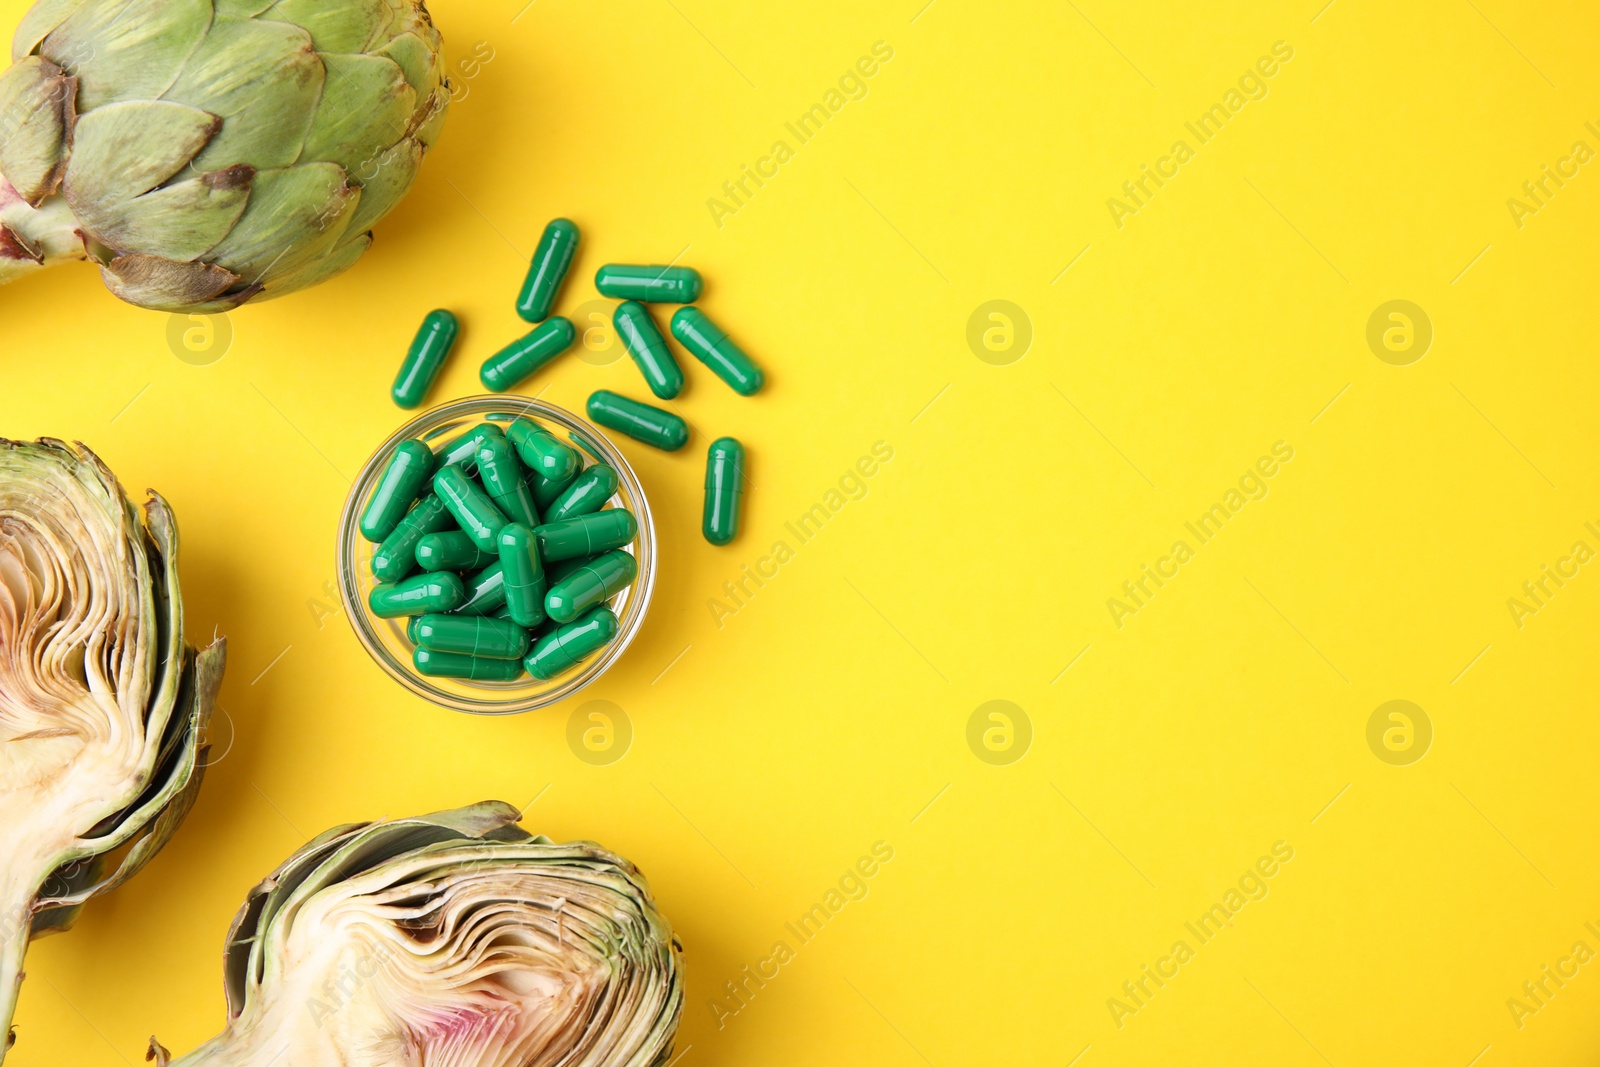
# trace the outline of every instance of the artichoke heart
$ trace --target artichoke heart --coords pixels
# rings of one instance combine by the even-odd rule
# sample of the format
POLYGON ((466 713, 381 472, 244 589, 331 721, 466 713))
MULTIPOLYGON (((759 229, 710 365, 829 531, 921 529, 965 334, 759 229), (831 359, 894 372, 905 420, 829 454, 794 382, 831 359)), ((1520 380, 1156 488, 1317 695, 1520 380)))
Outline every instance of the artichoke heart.
POLYGON ((410 190, 425 153, 437 140, 451 96, 438 34, 422 0, 38 0, 15 32, 9 69, 0 74, 0 284, 69 258, 93 260, 113 294, 140 306, 169 312, 214 313, 314 285, 349 268, 371 244, 371 230, 410 190))
POLYGON ((197 653, 186 644, 177 572, 177 533, 167 502, 153 492, 142 518, 113 475, 91 451, 48 439, 29 444, 0 440, 0 1036, 3 1061, 29 939, 68 928, 86 900, 131 878, 166 843, 195 801, 208 751, 204 738, 224 666, 223 641, 197 653))
POLYGON ((223 975, 230 1019, 221 1035, 176 1061, 153 1040, 148 1058, 171 1067, 388 1067, 401 1064, 437 1067, 656 1067, 669 1061, 683 1002, 680 948, 640 872, 628 861, 587 842, 557 844, 518 828, 518 810, 502 802, 488 802, 424 817, 338 827, 312 840, 248 895, 226 940, 223 975))

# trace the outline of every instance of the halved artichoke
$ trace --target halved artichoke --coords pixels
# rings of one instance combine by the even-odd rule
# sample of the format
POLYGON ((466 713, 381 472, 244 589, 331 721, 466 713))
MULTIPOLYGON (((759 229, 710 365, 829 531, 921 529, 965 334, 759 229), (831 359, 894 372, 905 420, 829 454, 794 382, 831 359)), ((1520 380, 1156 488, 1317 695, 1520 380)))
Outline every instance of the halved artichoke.
POLYGON ((417 818, 341 826, 313 839, 249 894, 228 935, 223 967, 230 1021, 221 1035, 176 1061, 153 1039, 149 1056, 161 1067, 263 1067, 282 1063, 300 1067, 652 1067, 669 1061, 683 1002, 680 948, 639 871, 625 859, 585 842, 559 845, 518 828, 518 810, 498 801, 417 818))
POLYGON ((0 1061, 13 1038, 10 1029, 28 940, 69 927, 87 898, 115 887, 138 871, 169 839, 192 805, 201 782, 207 747, 203 740, 225 663, 223 641, 197 653, 185 643, 177 570, 177 534, 167 502, 152 492, 144 522, 108 468, 89 450, 46 439, 30 444, 0 440, 0 1035, 0 1061))

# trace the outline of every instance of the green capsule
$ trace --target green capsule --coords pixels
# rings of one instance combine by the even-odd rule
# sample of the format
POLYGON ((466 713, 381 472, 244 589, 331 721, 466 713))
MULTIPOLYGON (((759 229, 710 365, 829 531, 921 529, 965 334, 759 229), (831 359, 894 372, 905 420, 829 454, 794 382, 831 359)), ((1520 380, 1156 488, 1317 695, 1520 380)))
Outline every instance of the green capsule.
POLYGON ((664 338, 647 310, 642 304, 629 300, 619 305, 614 315, 614 325, 627 350, 655 396, 661 399, 672 399, 678 396, 684 386, 684 377, 664 338))
POLYGON ((608 645, 616 638, 621 626, 616 616, 607 608, 597 607, 577 619, 540 638, 524 661, 528 673, 540 680, 552 679, 581 663, 584 659, 608 645))
POLYGON ((435 473, 433 480, 434 492, 445 504, 460 526, 481 550, 495 552, 495 536, 509 521, 482 490, 458 466, 448 466, 435 473))
POLYGON ((478 450, 486 439, 493 437, 503 437, 504 433, 500 427, 492 423, 482 423, 451 441, 440 449, 436 454, 436 470, 452 465, 470 469, 475 465, 478 450))
POLYGON ((586 468, 544 511, 545 522, 553 522, 594 513, 602 509, 616 492, 619 485, 619 479, 615 470, 608 465, 596 463, 586 468))
POLYGON ((613 550, 587 562, 583 567, 566 576, 558 583, 550 587, 545 596, 545 610, 551 619, 564 623, 569 622, 591 608, 604 603, 634 582, 638 573, 637 562, 631 554, 621 550, 613 550))
POLYGON ((372 572, 381 582, 395 582, 409 574, 417 567, 416 546, 424 536, 446 529, 453 525, 453 520, 448 510, 437 496, 430 494, 423 497, 398 525, 393 532, 374 552, 371 563, 372 572))
POLYGON ((686 445, 689 435, 688 426, 682 418, 664 410, 629 399, 607 390, 600 390, 591 395, 587 407, 590 418, 601 425, 663 450, 676 451, 686 445))
POLYGON ((421 616, 416 629, 416 643, 430 651, 455 653, 497 659, 520 659, 528 650, 529 641, 527 631, 514 622, 494 618, 436 614, 421 616))
POLYGON ((418 624, 423 616, 417 615, 408 618, 405 632, 408 640, 414 645, 418 642, 416 632, 418 624))
POLYGON ((552 588, 569 576, 595 560, 599 556, 577 556, 570 559, 547 561, 544 569, 547 588, 552 588))
POLYGON ((532 494, 526 482, 526 473, 512 444, 503 438, 488 438, 478 451, 478 471, 484 487, 493 503, 509 520, 537 526, 539 520, 532 494))
POLYGON ((637 536, 638 528, 634 515, 623 509, 609 509, 600 512, 543 525, 534 530, 541 558, 547 562, 597 554, 629 544, 637 536))
POLYGON ((496 558, 494 554, 481 551, 467 534, 459 530, 453 530, 425 535, 417 543, 415 550, 416 560, 423 570, 431 572, 476 570, 490 563, 496 558))
POLYGON ((507 435, 527 468, 545 480, 559 480, 570 477, 579 467, 579 457, 574 450, 561 442, 546 430, 525 418, 518 418, 508 425, 507 435))
POLYGON ((760 391, 764 383, 764 372, 718 326, 695 306, 678 309, 671 321, 671 332, 687 350, 740 395, 750 396, 760 391))
POLYGON ((467 578, 464 583, 465 601, 452 613, 460 615, 492 615, 506 603, 506 596, 502 564, 497 560, 493 564, 467 578))
POLYGON ((424 319, 410 347, 392 387, 392 399, 402 409, 416 408, 421 404, 441 369, 459 334, 458 320, 450 311, 441 309, 430 312, 424 319))
POLYGON ((413 653, 413 663, 418 673, 428 676, 457 678, 478 681, 491 681, 506 682, 518 680, 524 672, 523 663, 517 659, 493 659, 447 652, 437 652, 418 646, 413 653))
POLYGON ((507 346, 482 365, 480 377, 485 387, 495 392, 505 392, 516 387, 542 367, 569 349, 577 338, 576 330, 569 320, 559 315, 548 319, 525 336, 507 346))
POLYGON ((703 518, 703 536, 713 545, 726 545, 736 537, 739 529, 743 491, 745 456, 743 446, 735 438, 725 437, 713 442, 708 451, 703 518))
POLYGON ((689 304, 698 299, 702 290, 702 279, 698 272, 688 267, 609 264, 598 269, 595 280, 596 287, 602 295, 610 298, 655 303, 670 303, 689 304))
POLYGON ((361 516, 359 526, 362 536, 368 541, 380 543, 393 533, 413 503, 426 491, 429 477, 433 472, 435 460, 433 453, 421 441, 407 440, 399 445, 386 466, 373 494, 361 516))
POLYGON ((601 455, 596 446, 590 441, 579 437, 574 431, 568 431, 568 438, 597 462, 606 463, 605 457, 601 455))
POLYGON ((546 585, 541 556, 532 529, 514 522, 502 530, 498 536, 499 558, 503 573, 506 603, 512 621, 523 627, 534 627, 545 621, 544 600, 546 585))
POLYGON ((465 600, 466 594, 460 578, 453 573, 421 574, 396 582, 378 585, 369 593, 368 604, 373 614, 381 618, 396 618, 401 616, 446 612, 455 609, 465 600))
POLYGON ((519 316, 531 323, 541 322, 548 317, 575 255, 580 239, 579 228, 572 222, 564 218, 557 218, 548 224, 533 255, 530 267, 516 305, 519 316))
POLYGON ((567 477, 557 480, 546 480, 535 474, 529 476, 529 483, 534 496, 536 508, 541 514, 576 480, 580 472, 575 471, 567 477))

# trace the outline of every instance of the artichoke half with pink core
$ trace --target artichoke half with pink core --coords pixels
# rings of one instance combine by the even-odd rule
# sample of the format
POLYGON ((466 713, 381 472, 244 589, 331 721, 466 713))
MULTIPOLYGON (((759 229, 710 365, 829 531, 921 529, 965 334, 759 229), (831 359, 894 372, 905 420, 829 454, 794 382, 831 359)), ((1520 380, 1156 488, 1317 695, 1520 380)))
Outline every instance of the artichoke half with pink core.
POLYGON ((0 284, 73 258, 95 262, 112 293, 139 306, 171 312, 217 312, 313 286, 349 268, 371 246, 373 226, 404 198, 441 129, 451 95, 438 34, 422 0, 38 0, 15 32, 9 69, 0 75, 0 284))
POLYGON ((88 899, 128 880, 169 840, 194 803, 209 751, 205 739, 225 661, 222 641, 198 653, 186 643, 177 571, 177 534, 168 504, 153 492, 142 518, 109 470, 91 451, 51 440, 20 444, 0 439, 0 1062, 15 1037, 10 1026, 23 976, 23 957, 30 939, 67 929, 88 899))
POLYGON ((546 1067, 658 1067, 669 1062, 683 1003, 681 949, 640 872, 627 860, 587 842, 558 844, 517 827, 518 810, 501 802, 486 803, 423 817, 338 827, 309 842, 250 893, 232 926, 223 957, 229 1020, 222 1034, 177 1060, 153 1040, 149 1056, 161 1067, 546 1067))

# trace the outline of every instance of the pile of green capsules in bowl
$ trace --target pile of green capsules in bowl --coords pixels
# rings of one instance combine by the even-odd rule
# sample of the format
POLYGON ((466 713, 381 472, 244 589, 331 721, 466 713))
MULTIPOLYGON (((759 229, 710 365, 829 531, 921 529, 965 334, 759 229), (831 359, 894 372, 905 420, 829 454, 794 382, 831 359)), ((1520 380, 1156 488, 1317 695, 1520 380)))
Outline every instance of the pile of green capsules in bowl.
POLYGON ((370 566, 379 583, 368 596, 369 610, 382 619, 406 618, 415 670, 428 676, 510 683, 526 674, 548 681, 573 668, 615 640, 621 626, 609 603, 638 577, 637 561, 627 549, 639 533, 635 516, 625 509, 606 507, 620 484, 617 472, 603 461, 584 465, 583 455, 524 417, 505 426, 483 422, 435 451, 417 439, 396 446, 358 523, 361 535, 377 545, 370 566))

